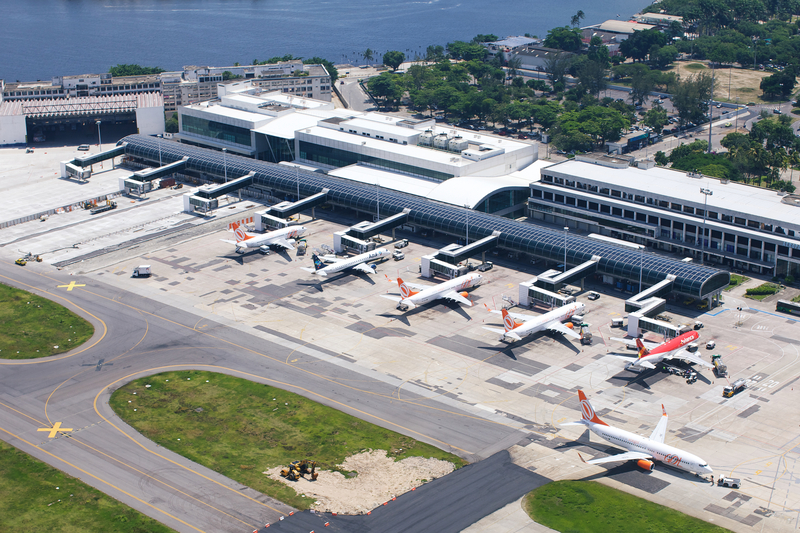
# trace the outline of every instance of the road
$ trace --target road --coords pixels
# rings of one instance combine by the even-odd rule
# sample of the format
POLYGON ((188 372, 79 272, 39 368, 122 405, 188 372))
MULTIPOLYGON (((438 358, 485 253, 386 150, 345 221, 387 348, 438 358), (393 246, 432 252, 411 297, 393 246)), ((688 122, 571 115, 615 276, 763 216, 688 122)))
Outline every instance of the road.
POLYGON ((256 337, 195 314, 189 309, 178 309, 99 282, 54 271, 42 274, 0 262, 0 280, 52 299, 92 321, 96 329, 93 339, 74 352, 45 359, 0 362, 0 436, 13 445, 179 531, 251 531, 288 513, 290 508, 151 443, 114 415, 106 402, 113 391, 132 379, 166 370, 203 369, 230 374, 286 388, 369 421, 442 447, 472 460, 485 458, 521 439, 524 434, 501 424, 485 420, 434 400, 418 398, 406 391, 398 400, 395 387, 383 380, 369 380, 346 368, 313 356, 300 368, 286 363, 288 352, 324 355, 325 348, 265 334, 256 337), (57 427, 69 429, 46 431, 57 427))

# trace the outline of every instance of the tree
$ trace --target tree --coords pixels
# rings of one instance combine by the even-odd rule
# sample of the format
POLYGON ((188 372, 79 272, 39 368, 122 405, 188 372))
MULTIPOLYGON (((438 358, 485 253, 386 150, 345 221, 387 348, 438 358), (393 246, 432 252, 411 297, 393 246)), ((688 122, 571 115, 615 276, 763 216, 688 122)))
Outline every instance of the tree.
POLYGON ((499 40, 498 36, 494 34, 477 34, 472 40, 473 43, 477 43, 494 42, 499 40))
POLYGON ((224 71, 222 74, 223 81, 226 81, 236 79, 240 79, 244 76, 239 75, 235 75, 230 71, 224 71))
POLYGON ((664 127, 668 122, 667 113, 665 109, 659 105, 656 105, 645 113, 644 120, 645 125, 651 127, 657 134, 661 134, 664 127))
POLYGON ((547 47, 567 51, 578 51, 582 46, 582 35, 579 29, 566 27, 554 28, 548 31, 548 34, 544 41, 544 45, 547 47))
POLYGON ((698 121, 705 116, 706 108, 706 102, 710 99, 712 80, 711 76, 705 72, 701 72, 690 77, 683 81, 678 81, 674 86, 672 99, 673 105, 678 112, 680 124, 683 125, 689 122, 694 122, 698 121))
POLYGON ((558 92, 563 91, 566 85, 565 80, 566 73, 572 60, 572 55, 560 52, 555 54, 549 55, 545 62, 545 70, 554 92, 558 92))
POLYGON ((778 72, 761 80, 760 87, 766 97, 773 97, 780 96, 784 98, 788 97, 794 89, 796 83, 796 72, 794 66, 789 66, 781 72, 778 72))
POLYGON ((324 66, 331 78, 331 84, 335 83, 338 78, 338 71, 332 62, 326 59, 316 56, 308 59, 303 60, 303 64, 319 64, 324 66))
POLYGON ((582 10, 578 10, 576 14, 572 16, 571 20, 571 24, 574 28, 575 27, 579 26, 581 20, 585 18, 585 14, 582 10))
POLYGON ((597 97, 601 91, 607 86, 606 77, 606 69, 599 62, 589 60, 581 67, 577 74, 580 85, 585 89, 587 93, 597 97))
POLYGON ((382 99, 384 106, 389 106, 393 104, 401 98, 403 93, 403 88, 396 82, 396 78, 393 73, 385 72, 380 75, 369 79, 368 83, 368 87, 373 97, 382 99))
POLYGON ((645 59, 654 45, 661 47, 666 45, 667 41, 666 35, 657 29, 653 28, 648 30, 636 31, 621 43, 619 49, 621 54, 626 57, 641 61, 645 59))
POLYGON ((401 52, 397 51, 389 51, 384 54, 383 59, 383 64, 390 67, 396 71, 398 67, 402 64, 405 59, 405 55, 401 52))
POLYGON ((365 52, 362 55, 365 61, 372 62, 374 58, 374 52, 370 49, 372 48, 367 48, 365 52))
POLYGON ((669 161, 666 155, 663 151, 658 151, 655 155, 655 163, 661 166, 665 166, 667 165, 669 161))
POLYGON ((144 67, 137 64, 119 64, 109 68, 109 73, 114 77, 147 75, 158 74, 166 71, 159 67, 144 67))
POLYGON ((663 69, 670 65, 678 56, 678 51, 676 47, 670 46, 658 47, 654 45, 649 54, 651 64, 657 68, 663 69))
POLYGON ((439 61, 444 59, 444 47, 440 45, 431 45, 427 47, 425 59, 428 61, 439 61))
POLYGON ((165 132, 170 133, 179 133, 179 119, 177 113, 173 113, 170 119, 167 120, 165 126, 165 132))
POLYGON ((631 89, 630 96, 631 100, 634 104, 641 105, 649 99, 650 92, 652 92, 656 85, 654 73, 648 69, 640 69, 633 73, 631 80, 631 89))
POLYGON ((455 42, 447 44, 447 49, 452 57, 455 59, 462 59, 469 61, 474 59, 483 60, 488 53, 488 50, 480 44, 472 43, 468 43, 461 41, 455 41, 455 42))

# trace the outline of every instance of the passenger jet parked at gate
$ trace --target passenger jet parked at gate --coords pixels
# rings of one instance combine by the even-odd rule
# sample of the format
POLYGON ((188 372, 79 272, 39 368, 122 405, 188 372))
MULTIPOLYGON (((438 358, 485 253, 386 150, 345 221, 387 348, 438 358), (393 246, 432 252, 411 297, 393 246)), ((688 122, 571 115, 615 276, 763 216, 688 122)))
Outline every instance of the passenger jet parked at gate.
POLYGON ((301 236, 306 232, 306 228, 302 226, 290 226, 269 232, 262 235, 248 235, 243 226, 233 223, 233 229, 236 241, 224 240, 223 242, 234 244, 238 253, 243 253, 249 249, 257 249, 262 247, 279 246, 290 250, 294 249, 295 238, 301 236))
POLYGON ((644 343, 641 339, 637 338, 635 340, 616 338, 611 339, 622 342, 631 347, 635 345, 639 352, 637 360, 630 364, 631 367, 638 367, 650 369, 655 369, 657 364, 664 360, 677 359, 696 364, 709 368, 713 368, 712 364, 705 361, 699 356, 688 351, 685 347, 699 338, 699 333, 695 331, 691 331, 681 335, 673 339, 660 344, 650 343, 644 343))
POLYGON ((346 270, 354 270, 360 272, 371 274, 376 273, 376 266, 368 262, 381 259, 392 255, 386 248, 379 248, 368 252, 348 258, 341 259, 331 255, 323 256, 323 260, 314 253, 312 256, 314 267, 302 267, 302 269, 320 276, 324 277, 328 275, 346 270), (331 262, 331 265, 325 266, 324 262, 331 262))
POLYGON ((380 295, 386 298, 395 301, 398 309, 407 310, 440 298, 451 300, 465 305, 472 306, 473 302, 467 298, 468 294, 464 289, 479 286, 484 278, 478 273, 470 273, 439 284, 434 286, 423 286, 405 282, 398 276, 397 281, 402 296, 388 295, 380 295))
POLYGON ((582 416, 582 420, 576 422, 561 424, 563 426, 585 425, 591 431, 608 442, 627 449, 627 452, 602 458, 586 461, 579 455, 582 461, 588 464, 599 464, 611 462, 633 460, 637 461, 637 466, 650 472, 655 468, 654 460, 690 472, 701 474, 713 474, 713 471, 704 460, 692 454, 664 443, 667 428, 668 416, 662 404, 662 417, 650 437, 643 437, 627 431, 612 427, 600 420, 583 391, 578 391, 582 416))
MULTIPOLYGON (((578 339, 582 336, 561 322, 577 314, 583 314, 585 307, 584 303, 574 302, 561 307, 538 317, 526 315, 511 313, 504 309, 501 311, 503 319, 504 330, 484 326, 484 329, 501 334, 500 341, 510 343, 542 331, 547 330, 558 332, 578 339)), ((495 314, 499 311, 491 311, 495 314)))

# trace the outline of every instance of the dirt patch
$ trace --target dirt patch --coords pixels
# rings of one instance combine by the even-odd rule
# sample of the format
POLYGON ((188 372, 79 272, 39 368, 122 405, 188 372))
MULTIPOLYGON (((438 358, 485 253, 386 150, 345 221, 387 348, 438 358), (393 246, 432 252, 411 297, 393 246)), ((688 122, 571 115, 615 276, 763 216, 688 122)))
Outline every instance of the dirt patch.
POLYGON ((312 509, 324 512, 335 512, 341 514, 363 514, 383 504, 392 498, 433 479, 444 476, 454 470, 454 464, 442 460, 418 457, 410 457, 397 462, 389 458, 384 450, 375 450, 357 454, 347 458, 339 467, 346 471, 357 471, 356 477, 348 478, 338 472, 318 470, 319 474, 317 481, 302 479, 295 482, 287 480, 280 476, 281 467, 277 467, 264 472, 269 477, 280 481, 294 488, 297 493, 317 499, 312 509))
MULTIPOLYGON (((743 69, 735 66, 731 68, 724 66, 714 69, 715 81, 714 100, 736 102, 737 96, 739 103, 744 104, 748 102, 765 103, 762 97, 763 93, 760 88, 761 81, 764 77, 771 76, 772 72, 756 71, 749 69, 743 69)), ((669 70, 677 73, 683 80, 699 72, 704 72, 711 74, 711 70, 707 61, 692 60, 674 62, 674 67, 669 70), (700 66, 705 68, 698 68, 700 66)))

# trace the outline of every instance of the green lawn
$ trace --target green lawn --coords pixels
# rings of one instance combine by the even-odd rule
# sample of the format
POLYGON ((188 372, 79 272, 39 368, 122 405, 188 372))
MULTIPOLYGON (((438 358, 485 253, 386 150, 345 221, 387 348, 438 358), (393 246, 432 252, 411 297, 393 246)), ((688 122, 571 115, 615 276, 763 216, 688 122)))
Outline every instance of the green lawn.
POLYGON ((167 533, 173 530, 148 517, 74 478, 5 443, 0 440, 0 531, 22 533, 54 532, 67 533, 100 532, 131 533, 167 533))
POLYGON ((629 533, 722 533, 728 530, 646 500, 595 482, 579 481, 560 481, 547 484, 533 491, 526 496, 525 507, 532 520, 563 533, 595 533, 600 532, 629 533))
POLYGON ((62 306, 52 301, 0 283, 0 358, 9 359, 24 359, 48 356, 68 351, 84 343, 93 335, 94 329, 90 323, 62 306))
POLYGON ((780 292, 781 288, 779 285, 767 282, 760 285, 754 288, 746 289, 745 297, 748 298, 760 301, 774 294, 780 292))
POLYGON ((742 275, 731 273, 730 276, 730 284, 723 291, 729 291, 734 288, 751 279, 742 275))
POLYGON ((317 460, 321 468, 330 470, 350 455, 369 449, 384 449, 396 460, 411 456, 433 457, 450 461, 459 467, 467 463, 462 459, 432 446, 383 428, 284 390, 213 372, 186 371, 163 373, 134 381, 114 392, 109 404, 122 419, 154 442, 239 482, 300 509, 307 509, 315 500, 297 495, 293 489, 262 474, 267 469, 301 459, 317 460))

